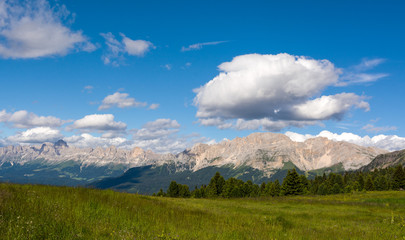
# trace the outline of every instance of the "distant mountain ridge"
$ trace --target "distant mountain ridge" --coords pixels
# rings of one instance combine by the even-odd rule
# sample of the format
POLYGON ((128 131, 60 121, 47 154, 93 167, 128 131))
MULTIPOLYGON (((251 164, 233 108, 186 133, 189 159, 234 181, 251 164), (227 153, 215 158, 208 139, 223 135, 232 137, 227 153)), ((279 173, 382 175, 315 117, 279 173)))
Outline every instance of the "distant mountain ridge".
POLYGON ((394 167, 398 165, 400 165, 405 166, 405 150, 400 150, 402 151, 396 151, 384 154, 379 155, 375 158, 367 165, 362 167, 360 170, 365 171, 371 171, 375 169, 381 169, 390 167, 394 167))
MULTIPOLYGON (((283 134, 269 133, 254 133, 246 137, 239 138, 214 144, 196 144, 191 148, 177 154, 158 154, 138 148, 129 150, 117 148, 113 146, 106 148, 80 148, 69 146, 62 140, 53 143, 46 143, 35 146, 9 146, 0 148, 0 180, 7 181, 13 181, 18 177, 20 182, 45 182, 39 178, 47 177, 48 180, 53 177, 59 181, 49 182, 53 184, 70 185, 87 184, 92 181, 98 181, 107 177, 116 177, 133 167, 170 165, 174 172, 181 172, 185 171, 194 172, 207 168, 227 168, 242 169, 247 168, 255 172, 260 172, 264 177, 269 178, 287 166, 294 166, 303 171, 312 171, 322 169, 340 169, 340 171, 357 169, 370 163, 373 158, 380 154, 387 153, 387 151, 375 148, 360 146, 345 142, 337 142, 320 137, 309 139, 304 142, 295 142, 283 134)), ((244 172, 237 172, 241 176, 244 172)))

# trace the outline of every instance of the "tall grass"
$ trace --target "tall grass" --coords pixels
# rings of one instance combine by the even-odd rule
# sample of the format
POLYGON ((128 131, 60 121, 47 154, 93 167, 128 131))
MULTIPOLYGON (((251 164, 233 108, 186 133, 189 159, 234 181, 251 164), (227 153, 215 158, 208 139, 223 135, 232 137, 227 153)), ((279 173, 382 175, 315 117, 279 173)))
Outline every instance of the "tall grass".
POLYGON ((275 198, 240 199, 182 199, 153 197, 115 192, 109 190, 31 185, 0 184, 0 239, 7 239, 401 239, 405 239, 405 192, 372 192, 347 195, 283 197, 275 198))

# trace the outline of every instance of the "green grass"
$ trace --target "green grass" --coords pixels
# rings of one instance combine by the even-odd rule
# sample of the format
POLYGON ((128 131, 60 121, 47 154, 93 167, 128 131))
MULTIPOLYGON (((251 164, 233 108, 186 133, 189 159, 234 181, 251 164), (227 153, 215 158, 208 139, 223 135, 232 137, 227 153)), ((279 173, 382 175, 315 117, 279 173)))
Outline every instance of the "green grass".
POLYGON ((356 193, 349 195, 310 196, 247 199, 177 199, 153 197, 116 192, 109 190, 31 185, 0 184, 0 239, 7 239, 400 239, 405 240, 405 191, 356 193))

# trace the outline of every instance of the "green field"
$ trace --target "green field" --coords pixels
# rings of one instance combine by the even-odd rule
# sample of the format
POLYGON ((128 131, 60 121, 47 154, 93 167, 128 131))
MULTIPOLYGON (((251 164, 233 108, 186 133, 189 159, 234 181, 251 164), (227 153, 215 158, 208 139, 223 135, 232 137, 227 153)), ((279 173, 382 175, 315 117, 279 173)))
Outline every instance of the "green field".
POLYGON ((374 192, 320 196, 308 196, 242 199, 182 199, 162 198, 115 192, 110 190, 98 190, 94 189, 30 185, 0 184, 0 239, 7 239, 400 239, 405 240, 405 191, 374 192))

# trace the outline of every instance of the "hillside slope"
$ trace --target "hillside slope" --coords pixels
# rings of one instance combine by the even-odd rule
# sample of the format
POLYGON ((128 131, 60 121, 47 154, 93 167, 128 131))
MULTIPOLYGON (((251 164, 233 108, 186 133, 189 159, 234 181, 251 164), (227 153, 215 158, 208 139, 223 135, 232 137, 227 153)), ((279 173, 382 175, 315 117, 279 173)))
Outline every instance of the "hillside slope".
POLYGON ((362 167, 361 170, 364 171, 372 171, 372 170, 377 168, 378 169, 396 166, 399 165, 405 166, 405 150, 400 150, 402 151, 397 151, 389 153, 379 155, 372 160, 368 165, 362 167))

